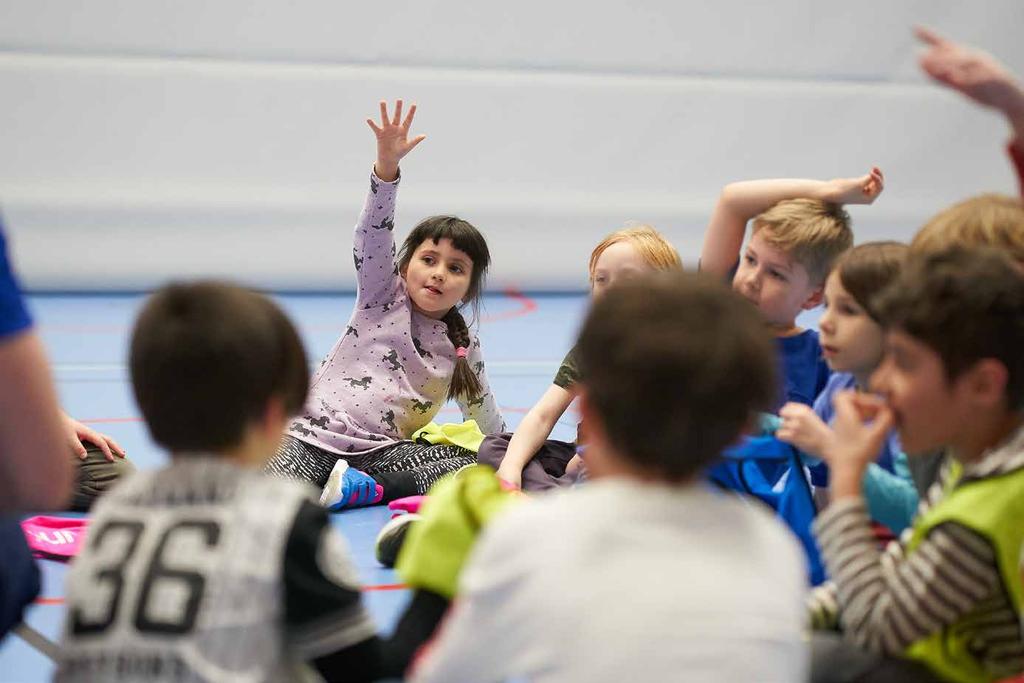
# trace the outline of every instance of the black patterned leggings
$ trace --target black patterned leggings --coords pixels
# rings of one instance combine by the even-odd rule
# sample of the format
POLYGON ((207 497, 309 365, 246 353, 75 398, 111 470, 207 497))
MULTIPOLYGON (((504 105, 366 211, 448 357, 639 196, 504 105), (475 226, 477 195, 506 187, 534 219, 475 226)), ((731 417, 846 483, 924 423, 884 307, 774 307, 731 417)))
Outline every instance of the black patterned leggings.
MULTIPOLYGON (((434 482, 460 468, 477 462, 477 455, 473 451, 454 445, 426 445, 408 441, 400 441, 391 446, 364 453, 345 454, 344 458, 350 466, 372 476, 384 489, 384 502, 407 496, 425 493, 434 482)), ((270 474, 309 481, 320 487, 324 486, 332 469, 341 457, 335 454, 286 435, 276 454, 265 466, 264 471, 270 474)))

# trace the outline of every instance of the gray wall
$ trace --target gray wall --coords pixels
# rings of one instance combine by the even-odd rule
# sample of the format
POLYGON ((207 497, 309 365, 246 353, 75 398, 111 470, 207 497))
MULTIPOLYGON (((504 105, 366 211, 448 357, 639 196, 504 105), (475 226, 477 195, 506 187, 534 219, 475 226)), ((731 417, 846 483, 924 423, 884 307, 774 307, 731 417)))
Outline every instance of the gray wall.
POLYGON ((695 263, 705 223, 721 186, 730 180, 753 177, 854 175, 877 163, 885 170, 889 187, 874 207, 853 209, 858 239, 908 238, 926 217, 954 200, 985 190, 1016 192, 1002 147, 1008 133, 999 119, 927 83, 918 72, 911 25, 921 22, 994 52, 1019 72, 1024 72, 1024 6, 1017 0, 980 3, 924 1, 641 2, 622 4, 521 0, 510 2, 397 1, 388 3, 321 1, 163 0, 0 0, 0 198, 17 263, 28 288, 140 288, 173 276, 222 274, 264 287, 343 288, 353 286, 350 231, 362 202, 375 147, 364 121, 382 97, 419 102, 416 128, 430 137, 406 162, 398 215, 399 235, 425 214, 456 212, 483 228, 495 254, 492 287, 583 288, 588 251, 601 236, 629 219, 653 223, 671 237, 688 263, 695 263))

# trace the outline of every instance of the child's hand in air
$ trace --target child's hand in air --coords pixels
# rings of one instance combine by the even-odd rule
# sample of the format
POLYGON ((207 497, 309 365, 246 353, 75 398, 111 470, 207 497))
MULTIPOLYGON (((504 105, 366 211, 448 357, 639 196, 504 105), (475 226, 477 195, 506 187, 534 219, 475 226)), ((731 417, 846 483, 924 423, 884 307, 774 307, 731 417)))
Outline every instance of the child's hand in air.
POLYGON ((822 457, 822 453, 829 447, 834 436, 832 431, 808 405, 791 402, 783 406, 779 413, 781 420, 781 425, 776 432, 776 438, 791 444, 811 456, 822 457))
POLYGON ((368 118, 367 122, 377 138, 377 160, 375 166, 377 177, 387 182, 392 182, 397 178, 400 160, 425 139, 426 135, 418 135, 410 140, 408 133, 416 112, 416 104, 411 106, 406 117, 402 120, 403 101, 400 99, 396 101, 393 117, 389 117, 386 100, 379 103, 381 120, 380 125, 368 118))
POLYGON ((833 422, 834 439, 821 455, 829 463, 832 479, 833 498, 854 495, 859 495, 864 472, 869 464, 875 460, 887 435, 894 425, 894 415, 881 397, 849 390, 837 393, 834 398, 835 418, 833 422))
POLYGON ((882 171, 877 167, 873 167, 868 173, 862 176, 853 178, 834 179, 827 182, 820 198, 825 201, 837 204, 872 204, 884 189, 884 177, 882 171))
POLYGON ((921 68, 934 80, 955 90, 978 103, 997 109, 1012 119, 1024 119, 1024 88, 1006 67, 989 54, 953 42, 924 27, 917 27, 915 31, 916 37, 925 44, 926 48, 919 61, 921 68))

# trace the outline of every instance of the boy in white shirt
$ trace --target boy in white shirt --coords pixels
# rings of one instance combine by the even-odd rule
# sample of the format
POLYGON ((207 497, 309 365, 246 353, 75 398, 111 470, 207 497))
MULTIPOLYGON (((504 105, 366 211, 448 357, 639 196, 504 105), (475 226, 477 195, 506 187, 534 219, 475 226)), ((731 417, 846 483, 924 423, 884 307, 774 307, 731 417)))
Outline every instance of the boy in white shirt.
POLYGON ((757 311, 719 281, 706 275, 661 273, 615 286, 593 305, 577 342, 582 373, 581 411, 588 428, 587 467, 594 480, 586 486, 518 506, 495 521, 484 533, 462 577, 458 598, 435 639, 414 664, 412 680, 419 683, 518 680, 572 682, 616 681, 719 680, 798 681, 806 677, 806 647, 802 635, 805 567, 796 541, 766 512, 703 485, 701 473, 775 398, 775 351, 757 311))

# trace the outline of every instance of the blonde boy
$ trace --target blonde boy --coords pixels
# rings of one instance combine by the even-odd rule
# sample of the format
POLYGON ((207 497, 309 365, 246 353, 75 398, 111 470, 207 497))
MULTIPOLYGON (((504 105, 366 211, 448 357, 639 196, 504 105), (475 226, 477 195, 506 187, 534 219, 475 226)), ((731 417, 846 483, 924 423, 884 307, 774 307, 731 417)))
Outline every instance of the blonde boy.
POLYGON ((811 404, 828 379, 828 369, 822 358, 817 332, 796 326, 796 318, 802 311, 812 309, 820 304, 825 279, 837 257, 852 246, 853 238, 849 216, 839 205, 852 203, 871 204, 883 189, 883 177, 880 169, 874 168, 862 177, 827 181, 782 179, 735 182, 723 188, 706 233, 700 261, 700 270, 731 279, 733 289, 756 306, 776 339, 783 365, 784 395, 780 395, 776 407, 787 401, 811 404), (747 222, 753 220, 750 239, 742 251, 747 222))

